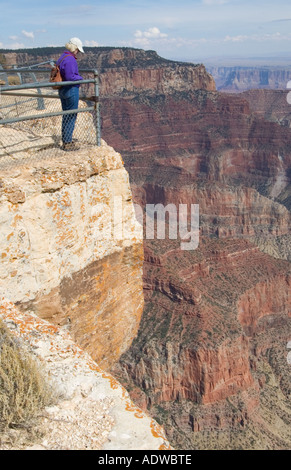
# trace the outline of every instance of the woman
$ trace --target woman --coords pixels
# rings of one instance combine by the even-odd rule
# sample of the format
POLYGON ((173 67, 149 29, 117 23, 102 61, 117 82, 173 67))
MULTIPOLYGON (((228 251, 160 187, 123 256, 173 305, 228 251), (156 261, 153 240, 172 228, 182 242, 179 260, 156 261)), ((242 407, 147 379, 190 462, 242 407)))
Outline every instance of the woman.
MULTIPOLYGON (((57 62, 63 81, 72 81, 83 80, 78 71, 77 56, 79 52, 84 53, 82 43, 79 38, 71 38, 67 44, 65 45, 66 49, 57 62)), ((72 141, 73 133, 77 116, 77 112, 72 114, 64 115, 62 118, 62 140, 63 144, 62 149, 66 151, 76 150, 77 146, 72 141)), ((59 96, 61 100, 63 110, 70 110, 78 108, 79 98, 79 84, 74 85, 62 86, 59 90, 59 96)))

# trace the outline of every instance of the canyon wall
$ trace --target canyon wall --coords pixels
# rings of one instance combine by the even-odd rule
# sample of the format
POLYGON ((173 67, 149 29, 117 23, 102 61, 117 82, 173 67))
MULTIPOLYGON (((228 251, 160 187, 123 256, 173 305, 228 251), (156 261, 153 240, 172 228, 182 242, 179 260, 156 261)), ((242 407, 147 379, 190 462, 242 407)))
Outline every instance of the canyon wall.
POLYGON ((287 90, 276 90, 256 89, 253 90, 249 90, 242 93, 241 92, 241 96, 246 99, 249 103, 251 111, 261 117, 267 120, 275 122, 285 127, 290 127, 291 123, 291 107, 288 95, 291 92, 287 90))
POLYGON ((144 207, 148 204, 200 204, 200 234, 198 250, 181 251, 180 239, 144 240, 145 261, 143 271, 145 306, 138 333, 130 347, 110 369, 130 391, 131 396, 143 409, 147 408, 166 427, 167 435, 177 449, 282 449, 290 447, 291 410, 288 401, 290 394, 290 368, 287 362, 287 344, 291 337, 290 308, 290 191, 291 129, 266 120, 264 114, 256 115, 253 102, 241 94, 234 95, 216 92, 212 79, 203 67, 165 61, 151 52, 133 52, 109 48, 88 56, 87 65, 97 64, 100 72, 101 92, 102 131, 105 140, 122 154, 129 174, 134 201, 144 207), (194 79, 189 81, 190 70, 194 79))
MULTIPOLYGON (((135 218, 127 172, 124 168, 121 156, 103 142, 101 148, 89 147, 69 155, 61 150, 48 159, 38 154, 36 159, 20 161, 14 167, 8 166, 1 171, 1 202, 0 206, 1 240, 0 289, 3 295, 16 304, 23 310, 30 310, 53 323, 68 327, 74 339, 103 367, 113 364, 129 346, 137 331, 143 308, 142 275, 143 251, 141 229, 135 218), (121 211, 120 217, 116 217, 117 211, 121 211)), ((5 128, 0 130, 4 137, 5 128)))
POLYGON ((154 98, 141 95, 132 100, 104 100, 103 125, 106 138, 113 142, 123 153, 130 176, 135 199, 142 203, 199 203, 201 216, 201 230, 204 234, 224 236, 259 236, 263 239, 288 236, 290 224, 289 202, 290 198, 290 129, 265 120, 250 111, 249 103, 240 95, 228 95, 198 90, 188 94, 178 93, 164 96, 159 94, 154 98))
POLYGON ((226 67, 220 66, 213 66, 209 65, 207 69, 214 78, 216 83, 217 89, 220 91, 225 91, 235 93, 253 89, 274 89, 285 90, 288 82, 291 78, 291 70, 289 66, 257 66, 253 67, 241 66, 226 67))
POLYGON ((138 336, 113 370, 131 391, 131 395, 142 407, 147 408, 165 425, 168 434, 176 447, 197 448, 287 448, 291 443, 286 425, 278 426, 274 420, 269 426, 269 415, 280 416, 284 414, 285 423, 290 423, 290 407, 286 404, 290 391, 286 347, 291 333, 290 314, 290 158, 290 128, 267 120, 253 111, 254 104, 242 95, 229 95, 206 89, 193 89, 187 92, 180 91, 178 82, 177 89, 167 93, 140 92, 133 97, 102 98, 103 130, 106 139, 122 152, 130 177, 134 200, 144 207, 148 204, 200 204, 200 242, 197 251, 182 252, 179 240, 145 240, 144 286, 145 308, 138 336))
MULTIPOLYGON (((102 97, 116 95, 137 93, 145 91, 149 93, 156 93, 157 89, 160 93, 167 93, 173 90, 188 91, 195 89, 205 89, 214 91, 216 89, 214 79, 206 70, 203 64, 196 64, 167 60, 161 57, 154 51, 145 51, 141 49, 125 48, 88 48, 85 55, 79 61, 79 68, 89 69, 97 69, 100 75, 100 93, 102 97)), ((20 66, 39 63, 50 60, 56 61, 62 52, 63 48, 40 48, 30 52, 17 53, 13 52, 5 53, 6 66, 16 65, 20 66)), ((89 86, 82 87, 83 93, 89 94, 89 86)))

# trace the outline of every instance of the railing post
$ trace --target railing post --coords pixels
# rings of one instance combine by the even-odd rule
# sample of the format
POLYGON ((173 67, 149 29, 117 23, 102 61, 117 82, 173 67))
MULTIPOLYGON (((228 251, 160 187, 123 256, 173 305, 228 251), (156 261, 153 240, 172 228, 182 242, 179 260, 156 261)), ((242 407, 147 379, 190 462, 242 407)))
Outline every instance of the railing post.
POLYGON ((94 123, 96 131, 96 140, 97 146, 101 146, 101 132, 100 115, 99 94, 99 81, 98 74, 97 70, 94 70, 94 85, 95 89, 94 112, 94 123))
MULTIPOLYGON (((43 110, 45 109, 45 105, 44 100, 43 98, 37 98, 37 102, 38 104, 37 109, 39 110, 43 110)), ((35 75, 33 71, 30 74, 34 81, 37 83, 37 80, 35 75)), ((42 94, 41 90, 42 89, 38 88, 37 89, 38 94, 42 94)))
MULTIPOLYGON (((3 75, 3 79, 7 85, 9 84, 8 81, 8 77, 6 72, 1 72, 1 75, 3 75)), ((1 64, 0 65, 0 70, 3 70, 3 68, 1 64)))
MULTIPOLYGON (((17 75, 19 79, 20 83, 21 85, 22 83, 22 78, 21 73, 17 72, 17 75)), ((16 69, 17 67, 17 65, 15 65, 14 64, 13 69, 16 69)))

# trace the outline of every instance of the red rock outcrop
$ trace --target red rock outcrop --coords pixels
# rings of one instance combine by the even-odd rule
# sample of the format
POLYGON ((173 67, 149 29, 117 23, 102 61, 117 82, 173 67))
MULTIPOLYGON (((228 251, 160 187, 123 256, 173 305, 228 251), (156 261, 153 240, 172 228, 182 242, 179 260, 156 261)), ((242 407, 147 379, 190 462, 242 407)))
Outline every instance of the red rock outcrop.
POLYGON ((186 95, 180 93, 152 98, 139 96, 132 100, 103 100, 103 131, 108 139, 121 151, 130 174, 135 201, 142 204, 159 202, 165 204, 194 203, 200 206, 202 233, 214 234, 220 237, 231 236, 280 236, 288 233, 290 224, 289 201, 289 171, 291 156, 289 145, 291 134, 289 129, 250 114, 249 104, 240 96, 230 96, 204 91, 194 91, 186 95))
POLYGON ((276 315, 287 315, 291 316, 291 279, 289 274, 279 276, 274 279, 270 279, 257 284, 243 294, 238 303, 238 318, 246 333, 251 336, 255 334, 270 328, 276 320, 276 315))
POLYGON ((178 65, 175 68, 171 67, 155 65, 145 68, 136 67, 129 71, 125 66, 123 70, 113 68, 103 71, 100 77, 101 92, 102 96, 111 96, 114 94, 120 94, 125 91, 128 93, 151 92, 169 93, 173 90, 188 91, 195 89, 205 89, 211 91, 215 91, 215 83, 211 76, 206 71, 203 65, 192 66, 178 65))
MULTIPOLYGON (((202 246, 194 253, 181 254, 168 240, 170 248, 158 256, 153 253, 147 244, 145 258, 144 279, 147 320, 143 320, 143 327, 140 331, 140 343, 131 348, 131 355, 125 356, 123 365, 134 381, 150 395, 148 405, 170 401, 177 401, 189 400, 200 403, 212 403, 232 395, 253 385, 254 381, 251 372, 252 367, 250 358, 251 344, 254 334, 290 322, 290 267, 288 262, 275 260, 245 241, 209 242, 203 238, 202 246), (267 323, 256 327, 262 317, 267 317, 267 323), (271 295, 276 289, 276 296, 271 295)), ((157 244, 152 241, 152 249, 158 249, 157 244)))
POLYGON ((250 110, 260 116, 267 120, 273 121, 278 123, 284 126, 290 127, 291 123, 291 106, 289 102, 288 94, 290 93, 290 90, 273 90, 256 89, 243 92, 241 95, 243 97, 249 102, 250 110))
MULTIPOLYGON (((198 438, 187 434, 196 431, 224 432, 231 429, 243 436, 245 426, 253 427, 255 434, 266 426, 265 408, 273 407, 266 369, 271 365, 278 386, 287 397, 289 388, 284 378, 286 362, 283 351, 291 334, 290 307, 290 263, 269 257, 244 239, 279 240, 290 233, 289 195, 290 191, 290 130, 253 113, 252 105, 241 95, 229 95, 203 90, 192 90, 187 93, 173 91, 165 95, 141 93, 133 98, 103 99, 103 133, 121 151, 130 174, 134 200, 144 207, 148 204, 200 204, 200 244, 195 253, 181 251, 177 240, 145 241, 144 287, 145 293, 145 309, 138 337, 120 362, 119 377, 131 386, 140 404, 149 407, 164 423, 175 444, 192 447, 198 438), (179 441, 179 431, 183 432, 184 438, 179 441), (229 400, 237 405, 229 408, 229 400)), ((279 448, 289 443, 285 428, 281 442, 274 439, 279 448)), ((259 439, 253 444, 244 436, 241 446, 259 446, 259 439)), ((236 444, 227 438, 227 445, 234 449, 236 444)), ((263 446, 270 446, 271 442, 262 437, 263 446)), ((266 435, 273 434, 268 428, 266 435)))
MULTIPOLYGON (((165 424, 168 434, 178 446, 207 448, 206 439, 199 443, 199 433, 204 432, 221 435, 232 431, 237 437, 241 434, 241 446, 251 445, 243 436, 245 427, 253 429, 254 435, 266 426, 265 408, 271 412, 273 401, 272 395, 268 398, 268 361, 271 361, 276 378, 281 381, 282 390, 288 395, 288 367, 284 353, 291 330, 290 285, 290 263, 277 260, 259 251, 257 247, 244 240, 212 240, 202 237, 199 249, 192 253, 182 254, 179 246, 172 241, 161 242, 162 247, 156 242, 146 242, 144 274, 145 309, 138 337, 114 371, 132 391, 132 396, 142 408, 147 408, 165 424), (184 439, 179 439, 179 433, 183 433, 184 439), (235 404, 230 410, 229 403, 235 404)), ((232 448, 240 444, 227 438, 224 444, 232 448)), ((277 442, 277 436, 272 438, 277 446, 286 446, 288 441, 285 429, 285 444, 277 442)), ((267 436, 275 432, 276 426, 267 432, 267 436)), ((210 445, 217 446, 217 436, 210 445)), ((259 446, 259 440, 252 445, 259 446)))

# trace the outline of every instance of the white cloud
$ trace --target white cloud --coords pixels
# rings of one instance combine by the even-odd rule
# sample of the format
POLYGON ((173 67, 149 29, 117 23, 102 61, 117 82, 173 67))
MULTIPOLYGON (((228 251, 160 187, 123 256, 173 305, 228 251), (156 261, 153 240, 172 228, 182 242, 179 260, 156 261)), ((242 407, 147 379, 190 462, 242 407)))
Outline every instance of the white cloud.
POLYGON ((215 49, 221 46, 241 48, 241 44, 246 44, 250 47, 255 47, 255 44, 264 44, 273 43, 273 44, 285 41, 289 43, 291 40, 291 33, 286 34, 282 34, 279 32, 260 34, 247 34, 219 36, 213 37, 187 38, 179 36, 173 37, 162 32, 158 28, 154 27, 146 30, 147 31, 136 30, 134 37, 131 41, 119 41, 119 45, 122 45, 130 47, 138 47, 148 49, 153 48, 161 54, 176 51, 184 49, 188 51, 191 50, 199 53, 206 50, 211 51, 211 48, 215 49))
POLYGON ((246 40, 250 39, 250 37, 246 35, 229 36, 229 35, 224 38, 225 43, 226 42, 242 42, 246 40))
POLYGON ((14 41, 16 41, 18 38, 19 37, 15 35, 11 35, 10 37, 9 35, 9 39, 10 39, 14 41))
POLYGON ((139 38, 142 37, 154 39, 162 38, 166 38, 168 35, 164 33, 160 33, 162 32, 155 26, 153 28, 149 28, 148 30, 143 32, 138 30, 135 34, 135 37, 139 38))
POLYGON ((135 39, 134 41, 136 45, 143 46, 149 46, 151 41, 151 40, 155 40, 164 39, 168 37, 167 33, 163 33, 156 27, 152 27, 145 31, 137 30, 134 34, 135 39))
POLYGON ((84 46, 91 47, 98 47, 99 45, 96 41, 92 40, 91 41, 87 40, 84 41, 84 46))
POLYGON ((148 47, 154 47, 157 49, 161 47, 172 50, 177 49, 185 47, 190 47, 195 48, 200 45, 205 44, 209 42, 206 38, 192 39, 188 39, 181 37, 170 37, 166 34, 162 33, 158 34, 156 30, 150 31, 154 28, 150 28, 150 29, 146 31, 149 34, 145 35, 144 32, 136 31, 134 40, 128 41, 119 41, 119 45, 130 47, 139 47, 143 48, 148 47))
POLYGON ((135 36, 135 37, 139 38, 143 38, 142 37, 150 39, 151 38, 155 39, 159 38, 163 38, 167 37, 167 34, 163 33, 161 33, 159 29, 156 27, 152 27, 145 31, 143 32, 139 30, 136 31, 135 36))
POLYGON ((235 42, 254 41, 258 42, 273 41, 281 41, 285 40, 286 41, 290 41, 291 37, 290 33, 284 35, 278 32, 270 34, 268 33, 260 35, 256 34, 252 35, 244 35, 230 36, 228 35, 224 37, 223 42, 230 42, 237 43, 235 42))
POLYGON ((26 37, 32 39, 34 39, 34 33, 32 32, 28 32, 24 30, 22 30, 22 34, 26 37))

